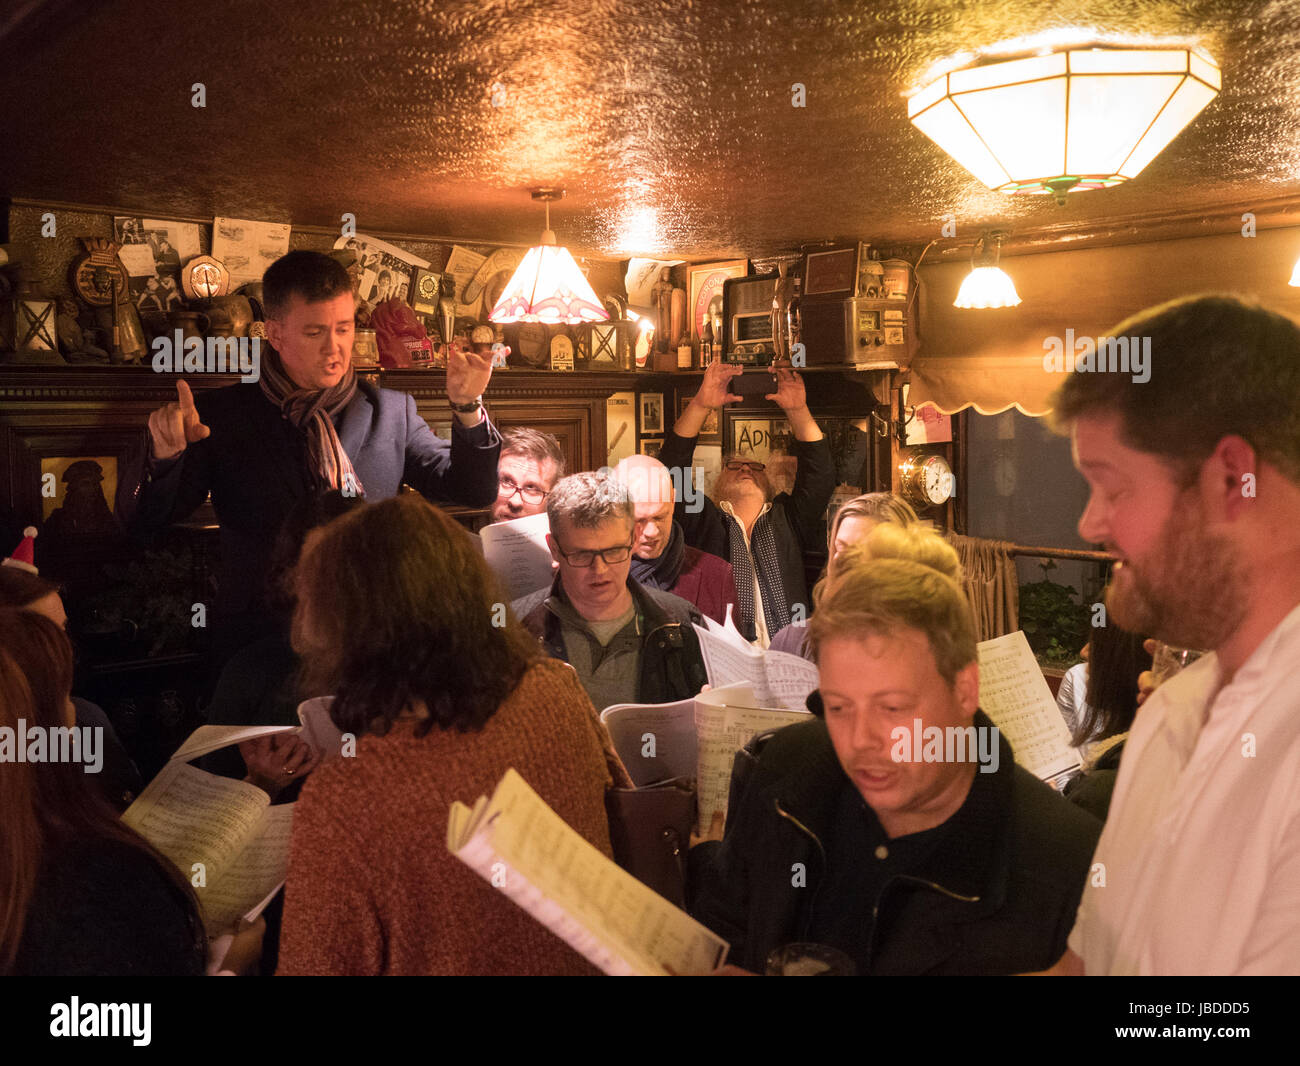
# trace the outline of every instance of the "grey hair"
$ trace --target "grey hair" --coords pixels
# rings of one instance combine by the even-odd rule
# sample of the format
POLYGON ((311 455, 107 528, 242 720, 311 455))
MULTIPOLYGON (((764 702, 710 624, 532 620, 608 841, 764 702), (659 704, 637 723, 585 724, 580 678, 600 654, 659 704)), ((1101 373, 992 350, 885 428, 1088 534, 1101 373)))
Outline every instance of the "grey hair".
POLYGON ((626 487, 605 468, 598 472, 582 472, 563 478, 555 485, 547 499, 547 515, 553 533, 561 520, 567 528, 593 528, 610 519, 624 519, 630 524, 635 524, 635 511, 626 487))

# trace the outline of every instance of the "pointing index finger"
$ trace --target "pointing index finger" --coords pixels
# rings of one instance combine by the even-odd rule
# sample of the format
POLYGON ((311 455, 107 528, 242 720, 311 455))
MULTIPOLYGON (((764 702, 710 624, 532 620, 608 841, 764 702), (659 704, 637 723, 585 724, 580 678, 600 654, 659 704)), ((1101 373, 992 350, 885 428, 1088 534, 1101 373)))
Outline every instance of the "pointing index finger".
POLYGON ((187 413, 195 410, 193 396, 189 386, 183 379, 178 379, 176 383, 179 401, 182 411, 187 413))

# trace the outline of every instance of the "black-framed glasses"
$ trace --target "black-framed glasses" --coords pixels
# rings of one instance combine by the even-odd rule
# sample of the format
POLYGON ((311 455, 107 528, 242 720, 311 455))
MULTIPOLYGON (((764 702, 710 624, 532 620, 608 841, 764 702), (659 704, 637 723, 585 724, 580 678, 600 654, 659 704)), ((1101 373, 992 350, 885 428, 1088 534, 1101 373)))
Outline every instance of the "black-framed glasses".
POLYGON ((518 486, 510 477, 502 475, 499 479, 499 497, 510 498, 517 492, 524 502, 532 504, 540 503, 548 496, 550 492, 533 487, 518 486))
POLYGON ((628 559, 632 551, 633 543, 620 546, 597 550, 577 550, 570 552, 565 551, 557 542, 556 548, 569 565, 578 568, 590 568, 598 555, 608 565, 618 564, 628 559))
POLYGON ((765 463, 751 461, 731 460, 723 464, 727 470, 733 472, 739 472, 748 468, 754 472, 763 472, 765 469, 765 463))

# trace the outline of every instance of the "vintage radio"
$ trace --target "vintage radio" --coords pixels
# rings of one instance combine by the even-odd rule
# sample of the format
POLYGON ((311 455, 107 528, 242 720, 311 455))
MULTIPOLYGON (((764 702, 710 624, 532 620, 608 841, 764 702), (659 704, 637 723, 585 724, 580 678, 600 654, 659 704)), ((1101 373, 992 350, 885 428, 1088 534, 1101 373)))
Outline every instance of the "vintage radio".
POLYGON ((860 271, 860 245, 806 253, 803 266, 803 289, 800 302, 802 337, 807 365, 848 365, 872 369, 894 369, 907 364, 910 324, 908 317, 910 286, 896 283, 886 288, 888 296, 878 290, 860 294, 861 279, 871 280, 873 273, 860 271))
POLYGON ((778 274, 774 272, 755 276, 724 280, 723 288, 722 362, 758 366, 769 366, 774 360, 776 349, 774 341, 772 306, 778 274))

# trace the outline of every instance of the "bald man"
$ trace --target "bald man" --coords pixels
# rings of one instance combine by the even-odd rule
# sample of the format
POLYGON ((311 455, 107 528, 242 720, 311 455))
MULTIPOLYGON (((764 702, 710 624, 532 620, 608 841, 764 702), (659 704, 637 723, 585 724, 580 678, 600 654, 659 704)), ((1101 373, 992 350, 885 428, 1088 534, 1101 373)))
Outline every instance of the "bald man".
POLYGON ((655 458, 633 454, 615 466, 615 475, 626 487, 635 507, 636 537, 631 568, 631 577, 642 584, 672 593, 694 604, 700 612, 724 623, 728 607, 737 601, 732 565, 720 557, 686 545, 682 527, 673 522, 676 493, 667 468, 655 458))

